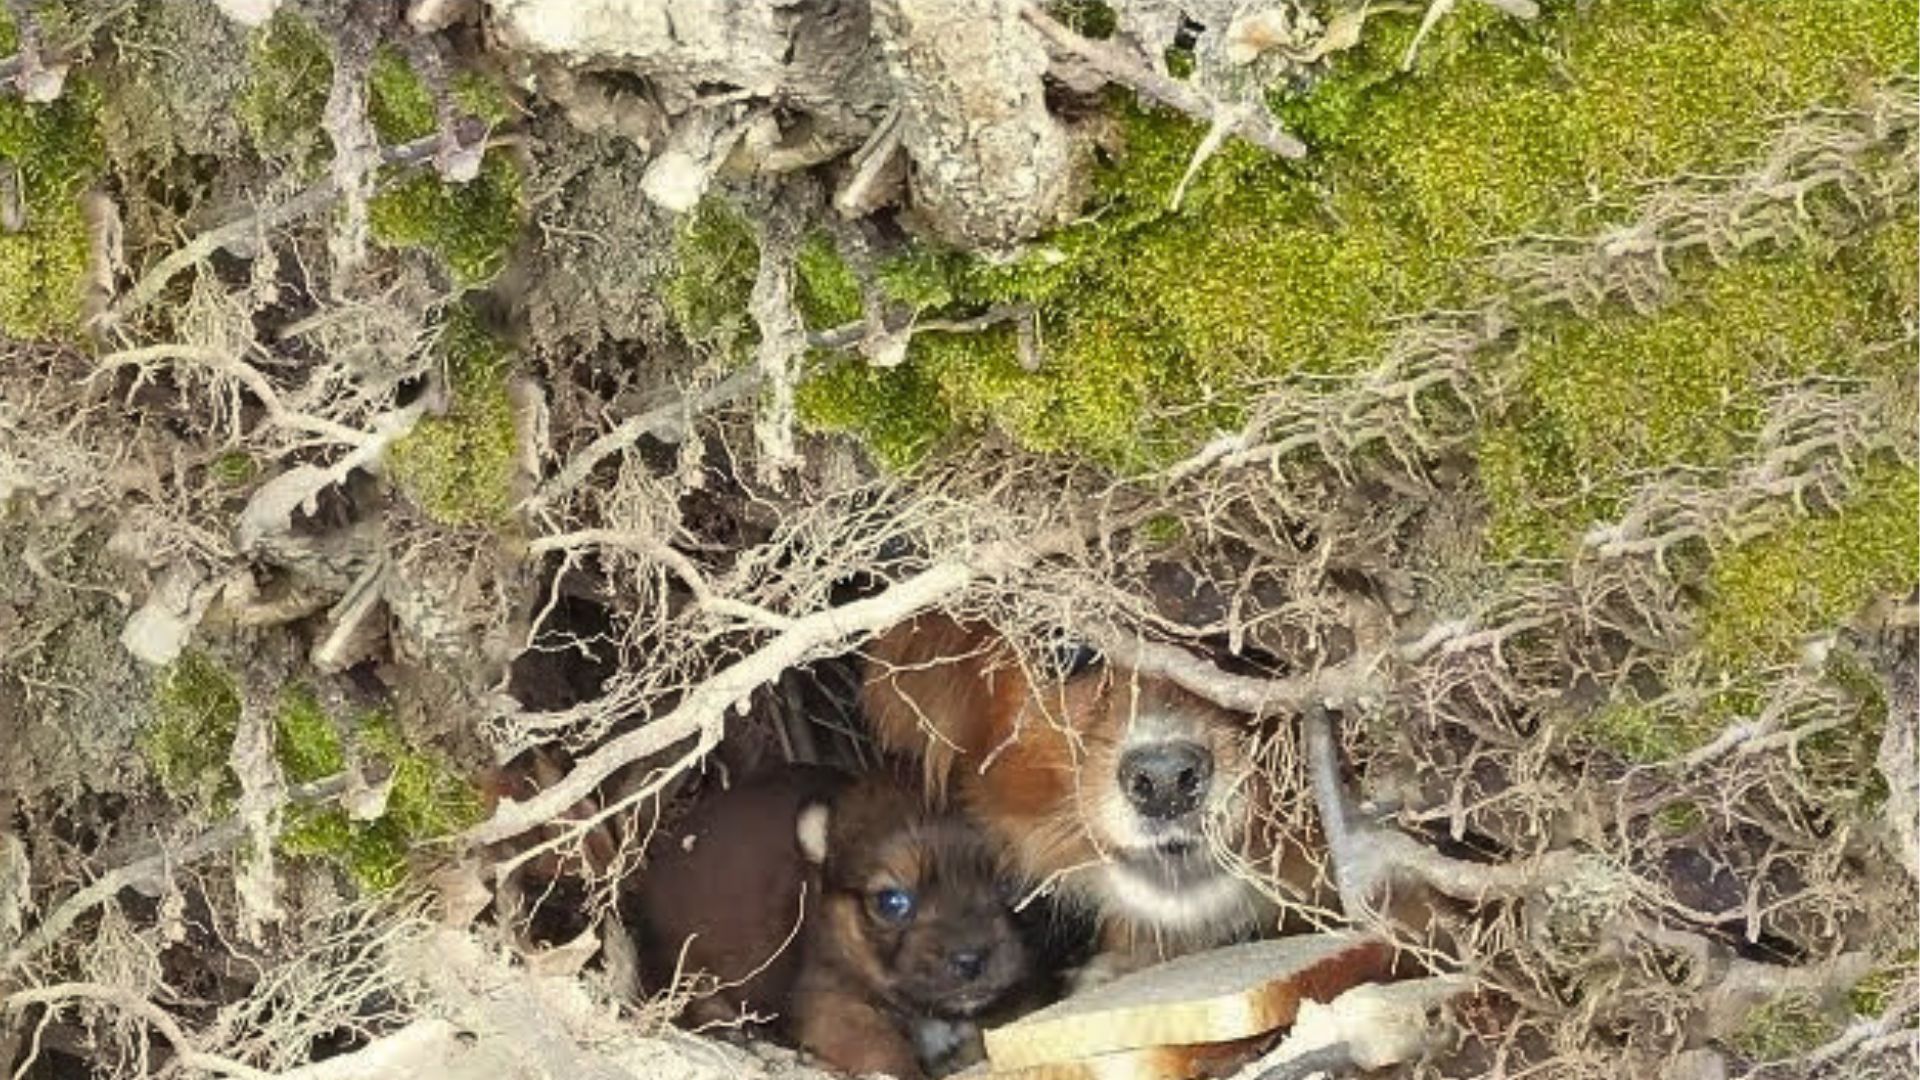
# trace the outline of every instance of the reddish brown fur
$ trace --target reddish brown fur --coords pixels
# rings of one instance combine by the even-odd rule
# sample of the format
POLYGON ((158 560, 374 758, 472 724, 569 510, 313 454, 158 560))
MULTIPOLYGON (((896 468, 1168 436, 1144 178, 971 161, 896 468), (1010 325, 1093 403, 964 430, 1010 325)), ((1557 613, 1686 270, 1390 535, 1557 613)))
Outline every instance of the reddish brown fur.
MULTIPOLYGON (((1111 867, 1137 857, 1122 849, 1141 838, 1121 810, 1127 805, 1116 778, 1117 759, 1143 718, 1175 717, 1164 722, 1212 753, 1216 785, 1238 777, 1240 798, 1219 805, 1226 833, 1243 853, 1258 860, 1271 846, 1251 824, 1266 817, 1259 802, 1271 796, 1247 763, 1246 721, 1165 681, 1110 667, 1036 687, 1009 645, 987 628, 932 615, 898 626, 872 643, 863 703, 876 736, 887 748, 922 758, 930 791, 951 792, 1012 851, 1030 884, 1056 883, 1100 914, 1106 952, 1181 951, 1186 947, 1219 943, 1272 923, 1270 908, 1250 890, 1228 900, 1226 885, 1203 874, 1172 876, 1159 894, 1113 881, 1123 873, 1111 867)), ((1133 962, 1110 960, 1121 971, 1133 962)))

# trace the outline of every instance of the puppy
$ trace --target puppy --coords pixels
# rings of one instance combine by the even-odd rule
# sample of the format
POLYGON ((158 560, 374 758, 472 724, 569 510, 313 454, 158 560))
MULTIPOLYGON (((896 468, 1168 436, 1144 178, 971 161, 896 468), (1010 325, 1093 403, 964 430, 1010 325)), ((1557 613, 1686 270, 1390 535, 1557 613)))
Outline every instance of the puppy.
POLYGON ((1184 951, 1230 942, 1275 927, 1277 905, 1222 864, 1218 850, 1264 862, 1277 842, 1262 832, 1262 802, 1272 796, 1247 757, 1248 721, 1167 682, 1110 666, 1039 686, 1030 681, 1006 642, 985 628, 930 615, 896 627, 871 644, 862 705, 878 740, 890 750, 920 756, 930 790, 950 793, 1009 849, 1030 886, 1053 888, 1093 910, 1100 925, 1100 952, 1076 979, 1082 987, 1184 951))
MULTIPOLYGON (((991 848, 960 818, 926 812, 920 799, 892 781, 803 766, 733 789, 701 806, 643 873, 638 899, 643 970, 651 986, 667 985, 677 973, 706 972, 721 981, 718 991, 689 1005, 686 1020, 735 1022, 744 1014, 777 1016, 794 1041, 829 1064, 852 1073, 884 1072, 905 1080, 919 1080, 953 1050, 952 1022, 973 1020, 1022 989, 1030 973, 1030 954, 1007 909, 1010 890, 991 848)), ((970 1025, 961 1026, 964 1042, 978 1040, 970 1025)))

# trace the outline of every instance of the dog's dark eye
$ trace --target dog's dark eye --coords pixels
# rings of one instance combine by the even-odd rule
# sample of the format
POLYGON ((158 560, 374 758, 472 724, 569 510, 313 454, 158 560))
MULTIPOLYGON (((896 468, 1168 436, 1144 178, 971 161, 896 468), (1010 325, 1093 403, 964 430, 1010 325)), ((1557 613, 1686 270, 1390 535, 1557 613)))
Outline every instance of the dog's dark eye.
POLYGON ((916 909, 916 898, 909 892, 899 888, 890 887, 876 891, 872 897, 872 907, 877 918, 884 922, 896 924, 905 923, 913 917, 916 909))

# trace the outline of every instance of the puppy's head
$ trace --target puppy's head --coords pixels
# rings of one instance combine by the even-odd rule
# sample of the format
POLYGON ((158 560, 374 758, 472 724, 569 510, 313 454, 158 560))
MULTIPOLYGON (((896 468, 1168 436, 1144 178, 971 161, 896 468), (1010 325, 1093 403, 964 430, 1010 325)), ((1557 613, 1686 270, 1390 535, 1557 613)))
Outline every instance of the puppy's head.
POLYGON ((1094 668, 1050 689, 1035 689, 999 759, 980 775, 978 805, 994 814, 1001 831, 1016 842, 1029 877, 1042 880, 1055 874, 1063 885, 1092 899, 1102 910, 1164 934, 1214 940, 1246 925, 1258 912, 1258 896, 1219 861, 1217 851, 1242 849, 1248 841, 1249 800, 1259 789, 1247 752, 1249 733, 1242 719, 1167 682, 1120 669, 1094 668))
POLYGON ((1272 795, 1249 756, 1254 736, 1245 717, 1223 710, 1165 681, 1079 657, 1057 665, 1064 677, 1034 677, 1032 667, 989 627, 929 615, 903 624, 873 642, 862 702, 883 746, 921 758, 930 790, 954 793, 1009 849, 1028 884, 1059 888, 1109 921, 1196 944, 1224 941, 1252 925, 1265 909, 1259 893, 1231 874, 1215 853, 1234 852, 1258 863, 1271 837, 1254 835, 1253 823, 1266 817, 1272 795))
POLYGON ((1032 961, 1008 909, 1014 888, 980 833, 952 816, 929 816, 914 797, 882 783, 865 781, 831 802, 807 807, 799 818, 799 842, 804 855, 821 867, 825 889, 820 921, 828 945, 872 993, 912 1012, 947 1017, 969 1017, 994 1003, 1028 978, 1032 961))

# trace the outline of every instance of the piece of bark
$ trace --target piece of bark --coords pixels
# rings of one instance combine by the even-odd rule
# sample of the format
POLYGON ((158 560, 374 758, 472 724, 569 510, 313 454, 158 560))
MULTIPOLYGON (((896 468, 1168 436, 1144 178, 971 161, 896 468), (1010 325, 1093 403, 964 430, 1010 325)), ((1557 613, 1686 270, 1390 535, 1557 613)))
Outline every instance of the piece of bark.
POLYGON ((1018 16, 1021 5, 1010 0, 884 0, 874 5, 873 33, 901 99, 900 145, 911 160, 910 187, 915 211, 922 222, 942 239, 963 246, 1002 251, 1068 218, 1080 202, 1086 163, 1067 126, 1049 112, 1044 95, 1049 56, 1041 35, 1018 16))
POLYGON ((843 140, 850 151, 864 140, 896 96, 871 44, 869 5, 820 0, 765 3, 758 0, 488 0, 490 28, 506 46, 526 54, 550 56, 583 72, 624 71, 645 79, 649 96, 670 119, 695 108, 725 103, 777 103, 784 109, 811 117, 822 137, 843 140))
POLYGON ((1385 976, 1391 955, 1387 945, 1375 939, 1350 934, 1317 934, 1258 942, 1189 955, 1133 973, 984 1034, 990 1062, 1002 1072, 1151 1047, 1184 1047, 1249 1039, 1291 1023, 1303 998, 1324 1002, 1356 985, 1385 976))

